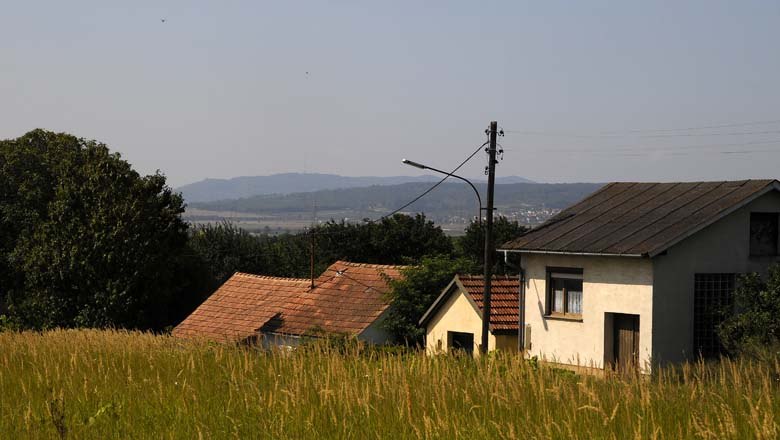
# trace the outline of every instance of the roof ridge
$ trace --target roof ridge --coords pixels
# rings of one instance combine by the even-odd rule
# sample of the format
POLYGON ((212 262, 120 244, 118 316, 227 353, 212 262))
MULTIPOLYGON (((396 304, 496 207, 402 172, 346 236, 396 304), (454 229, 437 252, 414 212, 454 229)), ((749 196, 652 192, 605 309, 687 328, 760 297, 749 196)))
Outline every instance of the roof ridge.
POLYGON ((277 276, 262 275, 254 274, 244 272, 236 271, 232 276, 238 276, 254 278, 260 279, 275 280, 297 282, 306 282, 310 280, 307 278, 277 277, 277 276))
POLYGON ((379 268, 394 268, 401 269, 411 267, 408 265, 400 265, 384 264, 364 263, 354 262, 343 260, 338 260, 330 265, 329 268, 336 264, 341 264, 353 267, 379 268))

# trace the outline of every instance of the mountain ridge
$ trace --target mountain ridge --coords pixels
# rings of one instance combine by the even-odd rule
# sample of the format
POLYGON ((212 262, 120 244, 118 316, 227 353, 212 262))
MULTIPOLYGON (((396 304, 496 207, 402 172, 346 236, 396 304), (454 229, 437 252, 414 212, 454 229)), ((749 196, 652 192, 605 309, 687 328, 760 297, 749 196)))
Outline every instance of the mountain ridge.
MULTIPOLYGON (((196 203, 245 198, 259 195, 305 193, 323 190, 342 189, 362 187, 396 185, 405 183, 434 182, 440 180, 442 176, 436 175, 404 176, 344 176, 335 174, 319 173, 279 173, 270 175, 254 176, 241 176, 230 178, 208 178, 176 188, 188 203, 196 203)), ((528 179, 518 176, 504 176, 497 179, 497 183, 534 183, 528 179)), ((476 183, 482 179, 471 179, 476 183)))

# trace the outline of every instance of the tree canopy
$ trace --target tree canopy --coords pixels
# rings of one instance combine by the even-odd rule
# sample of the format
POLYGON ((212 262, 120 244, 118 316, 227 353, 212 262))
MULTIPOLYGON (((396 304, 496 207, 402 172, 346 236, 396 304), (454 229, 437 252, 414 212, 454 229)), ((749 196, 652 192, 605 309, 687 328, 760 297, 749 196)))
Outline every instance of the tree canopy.
POLYGON ((106 145, 65 134, 34 130, 17 139, 0 141, 0 290, 1 312, 20 326, 35 328, 90 326, 155 327, 167 321, 168 305, 173 297, 186 287, 176 275, 181 271, 181 256, 187 240, 187 225, 179 218, 184 209, 183 200, 168 187, 164 176, 159 173, 142 177, 116 153, 111 153, 106 145))

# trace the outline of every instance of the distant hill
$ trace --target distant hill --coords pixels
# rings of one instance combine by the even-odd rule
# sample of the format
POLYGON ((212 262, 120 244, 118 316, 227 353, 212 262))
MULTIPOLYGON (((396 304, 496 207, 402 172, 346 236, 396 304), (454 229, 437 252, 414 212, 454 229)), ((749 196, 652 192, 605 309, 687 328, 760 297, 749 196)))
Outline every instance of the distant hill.
MULTIPOLYGON (((433 175, 377 177, 372 176, 356 177, 314 173, 284 173, 265 176, 249 176, 226 179, 207 179, 176 188, 181 192, 188 203, 203 202, 208 202, 220 200, 245 198, 259 195, 300 193, 324 190, 363 187, 382 185, 396 185, 405 183, 437 181, 442 177, 433 175)), ((527 183, 532 181, 518 176, 508 176, 497 179, 497 183, 527 183)))
MULTIPOLYGON (((328 218, 329 214, 352 218, 378 217, 399 207, 430 187, 430 182, 415 182, 392 185, 323 190, 305 193, 262 195, 245 198, 208 202, 194 202, 189 204, 189 208, 215 212, 235 212, 279 216, 310 216, 315 203, 321 218, 328 218)), ((496 185, 495 203, 499 213, 519 218, 545 217, 579 200, 599 188, 601 184, 584 183, 558 184, 515 183, 496 185)), ((457 218, 466 219, 476 215, 476 199, 472 189, 460 182, 444 183, 432 192, 404 210, 404 212, 425 212, 427 216, 437 221, 459 222, 457 218)), ((486 184, 478 183, 477 187, 484 197, 486 184)))

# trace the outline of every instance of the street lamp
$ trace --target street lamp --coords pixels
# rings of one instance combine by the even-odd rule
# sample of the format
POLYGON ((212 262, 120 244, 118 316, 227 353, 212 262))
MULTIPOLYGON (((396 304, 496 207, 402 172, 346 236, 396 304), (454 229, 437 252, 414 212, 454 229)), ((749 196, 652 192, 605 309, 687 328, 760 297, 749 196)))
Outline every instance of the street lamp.
POLYGON ((402 163, 419 169, 432 171, 452 177, 461 180, 465 182, 473 189, 478 201, 479 209, 477 219, 479 224, 481 224, 481 218, 483 209, 481 199, 479 192, 473 183, 464 177, 460 176, 441 170, 422 164, 409 160, 403 158, 402 163))

